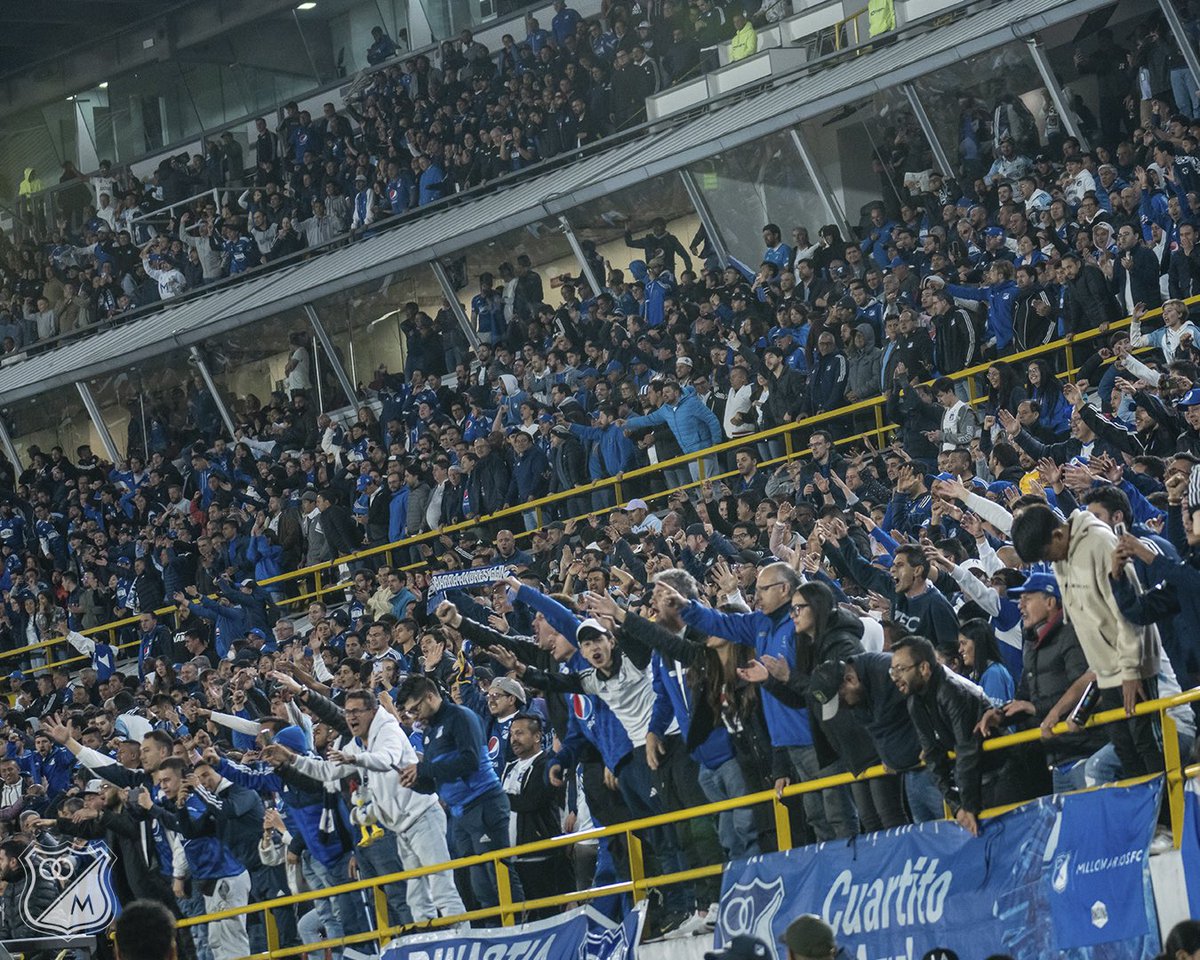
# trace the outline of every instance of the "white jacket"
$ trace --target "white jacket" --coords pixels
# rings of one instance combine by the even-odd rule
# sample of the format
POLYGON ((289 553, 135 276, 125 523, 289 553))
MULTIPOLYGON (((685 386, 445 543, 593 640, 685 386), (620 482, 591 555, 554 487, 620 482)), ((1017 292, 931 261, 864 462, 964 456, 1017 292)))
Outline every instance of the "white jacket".
POLYGON ((372 803, 375 815, 380 824, 396 832, 403 832, 438 802, 435 795, 418 793, 400 784, 398 769, 418 763, 416 752, 398 721, 380 706, 370 724, 365 747, 354 737, 340 749, 353 760, 349 763, 340 763, 307 756, 298 756, 294 763, 295 769, 305 775, 324 781, 337 781, 345 778, 360 777, 372 803))
POLYGON ((1068 520, 1070 535, 1067 560, 1053 563, 1054 572, 1060 587, 1066 619, 1073 625, 1090 668, 1097 674, 1097 685, 1102 689, 1119 687, 1122 681, 1158 677, 1160 656, 1157 643, 1144 643, 1141 630, 1122 615, 1115 600, 1109 577, 1112 555, 1116 547, 1117 537, 1111 528, 1086 510, 1077 510, 1068 520))

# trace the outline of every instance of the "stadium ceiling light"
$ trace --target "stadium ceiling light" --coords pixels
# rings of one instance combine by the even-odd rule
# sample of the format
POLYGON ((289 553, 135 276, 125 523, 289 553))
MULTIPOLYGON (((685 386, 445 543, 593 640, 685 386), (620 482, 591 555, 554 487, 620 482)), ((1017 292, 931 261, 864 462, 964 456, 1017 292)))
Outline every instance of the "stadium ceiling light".
POLYGON ((301 11, 307 11, 316 8, 317 4, 311 0, 307 0, 307 2, 303 2, 297 5, 296 10, 301 11))
POLYGON ((98 89, 107 89, 109 85, 109 81, 105 81, 98 84, 98 89))

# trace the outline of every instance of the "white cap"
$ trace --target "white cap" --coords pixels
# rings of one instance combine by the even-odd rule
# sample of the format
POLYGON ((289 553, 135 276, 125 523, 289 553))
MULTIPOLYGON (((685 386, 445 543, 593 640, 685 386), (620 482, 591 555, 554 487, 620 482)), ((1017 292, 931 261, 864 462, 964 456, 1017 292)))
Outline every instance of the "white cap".
POLYGON ((623 509, 626 512, 631 512, 635 510, 649 510, 648 506, 644 500, 640 499, 632 499, 627 503, 623 509))
POLYGON ((576 637, 581 643, 583 639, 581 635, 585 630, 590 630, 607 636, 609 632, 596 618, 587 618, 578 625, 576 637))

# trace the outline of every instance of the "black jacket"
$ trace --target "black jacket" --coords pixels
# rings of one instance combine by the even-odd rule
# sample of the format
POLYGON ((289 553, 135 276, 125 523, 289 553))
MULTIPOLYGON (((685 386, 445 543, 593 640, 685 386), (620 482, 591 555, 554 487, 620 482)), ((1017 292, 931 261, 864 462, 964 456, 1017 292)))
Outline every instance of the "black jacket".
POLYGON ((904 771, 916 768, 920 762, 920 749, 905 698, 896 687, 890 675, 891 653, 862 652, 848 661, 855 669, 864 693, 863 699, 854 707, 841 706, 834 720, 846 713, 846 719, 861 724, 872 739, 879 759, 891 770, 904 771))
MULTIPOLYGON (((981 741, 974 731, 984 712, 991 707, 991 702, 979 687, 943 666, 936 665, 924 691, 908 697, 908 708, 926 763, 931 766, 934 780, 954 813, 961 809, 977 815, 983 808, 982 775, 990 759, 983 750, 981 741), (952 750, 956 755, 952 762, 949 755, 952 750)), ((990 757, 998 757, 1000 752, 995 750, 990 757)))
POLYGON ((1066 282, 1066 300, 1064 308, 1066 329, 1071 333, 1079 333, 1096 328, 1101 322, 1110 323, 1114 322, 1121 317, 1121 307, 1109 286, 1100 268, 1092 264, 1084 264, 1075 280, 1066 282))
MULTIPOLYGON (((1016 688, 1016 699, 1030 701, 1036 710, 1032 722, 1039 725, 1070 686, 1090 669, 1073 627, 1060 617, 1043 631, 1037 628, 1025 631, 1022 672, 1016 688)), ((1107 741, 1102 729, 1092 728, 1076 734, 1066 734, 1043 740, 1042 744, 1050 763, 1058 764, 1068 760, 1090 756, 1107 741)))
MULTIPOLYGON (((507 793, 511 810, 516 816, 515 845, 548 839, 561 834, 560 812, 564 799, 564 788, 550 786, 546 770, 549 756, 543 751, 520 776, 520 793, 507 793)), ((546 860, 553 851, 517 858, 521 860, 531 859, 546 860)), ((518 761, 510 761, 505 770, 506 775, 510 766, 518 761)))
MULTIPOLYGON (((1162 298, 1159 280, 1161 273, 1159 260, 1150 249, 1139 243, 1131 252, 1132 265, 1128 273, 1130 295, 1133 303, 1144 303, 1148 310, 1162 306, 1162 298)), ((1123 301, 1127 272, 1120 259, 1116 259, 1114 266, 1110 288, 1119 301, 1123 301)))
POLYGON ((935 318, 933 323, 936 334, 934 352, 937 371, 943 375, 948 375, 968 368, 978 362, 979 344, 978 332, 972 317, 966 310, 955 307, 946 314, 935 318))
POLYGON ((119 868, 114 874, 120 899, 123 904, 133 899, 152 899, 165 904, 175 912, 176 899, 161 869, 151 821, 135 819, 127 810, 105 810, 95 819, 76 823, 67 818, 59 818, 55 829, 60 834, 88 839, 104 839, 115 855, 119 868))
POLYGON ((1044 288, 1037 283, 1022 289, 1018 289, 1013 307, 1013 327, 1015 348, 1019 352, 1047 344, 1053 340, 1057 331, 1057 318, 1052 300, 1044 288), (1044 304, 1051 307, 1050 311, 1043 315, 1037 312, 1034 304, 1044 304))
POLYGON ((354 522, 348 510, 340 505, 334 504, 321 513, 322 527, 334 558, 348 555, 362 548, 362 531, 354 522))

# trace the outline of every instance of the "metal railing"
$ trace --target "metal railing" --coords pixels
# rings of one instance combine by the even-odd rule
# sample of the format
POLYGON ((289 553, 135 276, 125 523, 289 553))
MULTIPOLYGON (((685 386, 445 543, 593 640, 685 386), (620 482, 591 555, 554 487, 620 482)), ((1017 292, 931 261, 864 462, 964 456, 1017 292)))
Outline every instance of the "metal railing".
MULTIPOLYGON (((251 955, 250 960, 275 960, 333 947, 376 941, 382 946, 392 937, 406 932, 449 927, 462 922, 499 918, 503 926, 515 923, 523 911, 556 908, 612 895, 628 895, 636 902, 645 899, 650 889, 721 876, 724 863, 709 864, 660 876, 648 876, 640 831, 762 804, 770 804, 779 851, 793 848, 790 812, 783 800, 896 773, 878 764, 858 775, 843 773, 790 785, 781 791, 770 790, 536 842, 328 888, 301 893, 181 920, 181 928, 228 918, 261 914, 265 923, 267 951, 251 955), (509 860, 515 857, 563 849, 578 843, 621 836, 627 844, 628 880, 568 893, 521 901, 512 900, 509 860), (496 870, 499 905, 407 926, 390 924, 383 889, 384 884, 484 864, 496 870), (325 899, 338 893, 372 890, 376 930, 296 947, 282 947, 271 909, 325 899)), ((1165 801, 1169 810, 1174 848, 1179 849, 1183 838, 1184 789, 1187 779, 1200 774, 1200 765, 1183 768, 1175 722, 1166 711, 1200 700, 1200 687, 1180 694, 1137 704, 1134 712, 1138 717, 1156 713, 1161 719, 1164 744, 1164 772, 1119 782, 1125 786, 1165 775, 1165 801)), ((1037 741, 1043 736, 1039 727, 982 741, 984 751, 1001 750, 1037 741)), ((1090 729, 1128 719, 1123 707, 1094 714, 1086 725, 1090 729)), ((980 820, 996 817, 1029 801, 982 810, 980 820)), ((1072 732, 1066 721, 1053 727, 1055 735, 1072 732)))
MULTIPOLYGON (((492 514, 460 522, 302 568, 259 581, 265 587, 290 585, 299 591, 279 602, 280 607, 303 603, 346 589, 350 582, 342 579, 338 568, 365 561, 395 563, 402 557, 401 569, 415 569, 424 563, 411 561, 411 549, 446 534, 470 530, 510 519, 520 522, 523 514, 533 511, 539 528, 543 525, 546 508, 611 488, 615 504, 623 503, 629 482, 658 475, 668 469, 698 464, 698 480, 640 495, 642 500, 655 500, 730 476, 732 472, 706 475, 706 460, 723 453, 773 440, 783 440, 785 454, 760 464, 765 467, 808 453, 797 437, 829 423, 869 412, 874 415, 874 426, 862 432, 835 438, 835 445, 847 445, 871 437, 882 450, 887 433, 900 425, 885 422, 886 396, 877 396, 671 459, 499 510, 492 514)), ((1112 323, 1103 334, 1097 328, 998 359, 1008 364, 1064 350, 1067 370, 1058 376, 1072 379, 1078 370, 1074 362, 1074 345, 1129 326, 1130 317, 1112 323)), ((82 630, 84 636, 105 636, 118 652, 138 646, 136 640, 119 645, 119 631, 138 622, 136 615, 82 630)), ((971 404, 983 401, 976 393, 974 379, 998 361, 993 360, 948 375, 950 379, 966 381, 971 404)), ((58 637, 0 652, 0 663, 66 642, 58 637)), ((34 670, 84 664, 88 657, 79 655, 37 666, 34 670)), ((608 511, 611 507, 590 510, 574 519, 581 520, 608 511)), ((173 614, 177 609, 173 604, 153 611, 160 616, 173 614)), ((1143 320, 1162 316, 1160 307, 1145 313, 1143 320)), ((535 530, 516 532, 517 540, 531 536, 535 530)), ((1200 302, 1199 294, 1184 301, 1190 305, 1200 302)))

